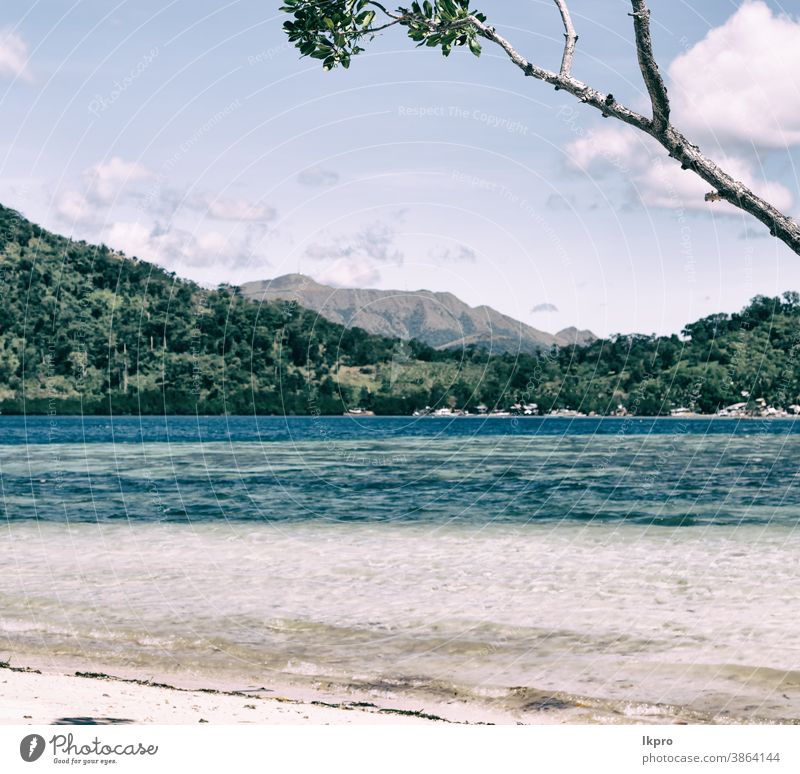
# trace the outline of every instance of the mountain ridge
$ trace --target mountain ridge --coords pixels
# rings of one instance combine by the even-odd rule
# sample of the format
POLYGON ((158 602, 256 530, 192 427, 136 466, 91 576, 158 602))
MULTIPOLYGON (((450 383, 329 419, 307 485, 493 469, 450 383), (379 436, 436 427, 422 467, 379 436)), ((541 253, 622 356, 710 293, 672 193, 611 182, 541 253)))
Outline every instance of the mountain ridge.
POLYGON ((553 334, 539 330, 483 304, 472 307, 451 292, 422 289, 412 291, 365 288, 343 288, 326 285, 300 273, 291 273, 274 278, 243 283, 240 287, 243 296, 256 301, 292 301, 315 311, 330 321, 348 327, 359 327, 370 333, 407 340, 415 339, 442 351, 474 346, 497 352, 522 352, 533 353, 555 346, 560 347, 589 344, 597 338, 592 332, 571 326, 553 334))

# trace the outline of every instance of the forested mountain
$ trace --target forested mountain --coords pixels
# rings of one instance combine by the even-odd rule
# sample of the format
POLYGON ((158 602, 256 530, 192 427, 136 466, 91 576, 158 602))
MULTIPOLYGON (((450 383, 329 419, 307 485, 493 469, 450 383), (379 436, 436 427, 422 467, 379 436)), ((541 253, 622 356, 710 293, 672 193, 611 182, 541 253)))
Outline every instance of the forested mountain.
POLYGON ((518 402, 537 403, 543 413, 559 407, 608 414, 621 405, 638 415, 666 414, 677 405, 708 413, 746 398, 788 407, 800 398, 800 295, 788 292, 781 298, 756 297, 741 313, 714 315, 686 326, 681 336, 619 335, 584 346, 555 347, 533 354, 489 356, 479 347, 443 352, 415 341, 405 342, 334 324, 292 302, 252 302, 227 285, 209 291, 146 262, 125 256, 106 247, 71 241, 43 230, 12 210, 0 206, 0 409, 4 413, 260 413, 335 414, 356 406, 386 414, 407 414, 426 405, 474 409, 481 402, 494 409, 518 402))

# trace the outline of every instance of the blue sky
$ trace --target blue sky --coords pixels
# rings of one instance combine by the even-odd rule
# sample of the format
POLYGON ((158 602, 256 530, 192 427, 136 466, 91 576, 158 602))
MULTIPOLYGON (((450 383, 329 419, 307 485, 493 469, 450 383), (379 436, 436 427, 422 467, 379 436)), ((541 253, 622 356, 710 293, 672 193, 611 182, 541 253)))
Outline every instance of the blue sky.
MULTIPOLYGON (((674 332, 700 315, 739 309, 752 295, 800 288, 800 260, 752 219, 702 202, 703 184, 692 183, 636 134, 521 73, 490 47, 479 60, 459 50, 449 58, 414 47, 399 31, 381 37, 346 71, 324 72, 285 43, 277 1, 7 1, 0 7, 0 201, 55 231, 111 245, 208 284, 267 278, 298 270, 334 284, 451 291, 473 305, 488 304, 540 328, 552 330, 575 324, 598 332, 674 332)), ((800 208, 796 169, 800 139, 799 3, 707 1, 652 0, 656 52, 671 83, 677 126, 796 215, 800 208)), ((572 0, 570 5, 580 37, 574 75, 638 109, 646 109, 625 0, 572 0)), ((497 0, 482 6, 493 24, 536 64, 557 69, 564 38, 551 0, 497 0)))

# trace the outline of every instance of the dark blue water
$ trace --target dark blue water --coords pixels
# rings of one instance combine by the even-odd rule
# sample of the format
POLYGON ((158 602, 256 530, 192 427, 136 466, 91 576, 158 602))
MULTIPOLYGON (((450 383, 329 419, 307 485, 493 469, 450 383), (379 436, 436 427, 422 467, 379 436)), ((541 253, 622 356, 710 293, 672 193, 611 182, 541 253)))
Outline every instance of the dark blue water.
POLYGON ((464 438, 529 436, 704 435, 740 436, 800 434, 800 424, 794 419, 774 419, 766 420, 715 418, 573 418, 551 417, 490 418, 332 417, 212 416, 82 417, 8 416, 0 418, 0 445, 70 443, 152 443, 314 441, 330 439, 345 440, 389 440, 395 438, 464 438))
POLYGON ((794 420, 744 421, 714 419, 616 419, 572 418, 489 419, 173 417, 167 418, 5 418, 0 418, 0 517, 10 521, 112 522, 121 520, 194 523, 220 520, 277 523, 312 521, 489 525, 558 522, 651 524, 666 526, 765 524, 795 525, 800 518, 800 437, 794 420))

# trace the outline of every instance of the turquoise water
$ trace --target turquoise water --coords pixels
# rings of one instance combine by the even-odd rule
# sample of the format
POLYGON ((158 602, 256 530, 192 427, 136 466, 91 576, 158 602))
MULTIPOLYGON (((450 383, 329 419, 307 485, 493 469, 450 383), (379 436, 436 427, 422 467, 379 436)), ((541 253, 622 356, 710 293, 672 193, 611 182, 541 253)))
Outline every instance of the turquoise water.
POLYGON ((147 677, 186 672, 201 683, 213 676, 236 686, 294 684, 364 697, 405 695, 504 707, 524 720, 553 706, 582 707, 589 720, 788 720, 800 719, 800 626, 797 619, 800 440, 793 421, 561 420, 254 419, 50 420, 1 418, 0 493, 5 524, 0 555, 0 648, 12 660, 51 658, 147 677))

